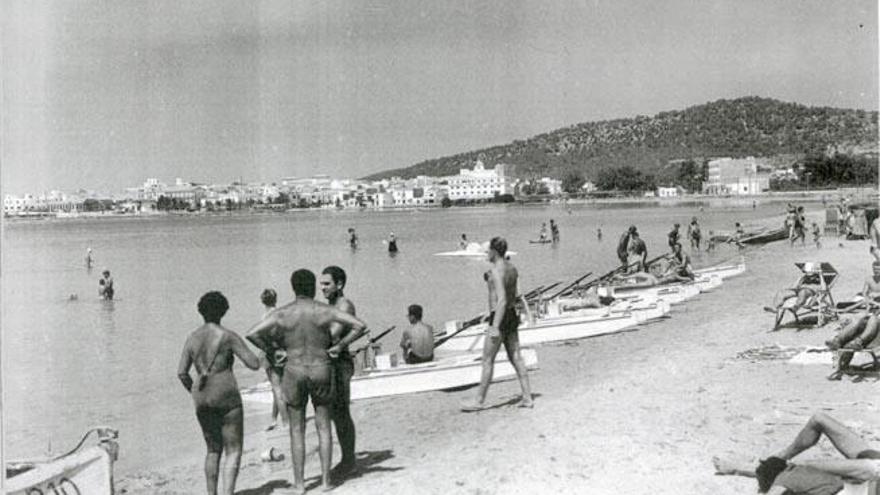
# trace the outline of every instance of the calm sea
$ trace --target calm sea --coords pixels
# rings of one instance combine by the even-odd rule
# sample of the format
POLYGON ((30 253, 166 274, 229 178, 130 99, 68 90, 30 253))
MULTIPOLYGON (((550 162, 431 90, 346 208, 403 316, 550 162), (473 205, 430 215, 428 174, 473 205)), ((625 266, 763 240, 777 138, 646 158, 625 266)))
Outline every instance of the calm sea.
MULTIPOLYGON (((222 323, 242 333, 263 314, 258 294, 266 287, 276 288, 282 302, 290 299, 289 273, 304 266, 318 272, 329 263, 339 265, 349 273, 348 296, 356 303, 358 314, 374 329, 406 325, 406 307, 414 302, 425 306, 425 321, 437 325, 448 319, 468 319, 486 308, 485 289, 481 274, 488 266, 483 260, 435 257, 431 254, 455 249, 461 232, 480 242, 498 234, 507 237, 521 274, 521 289, 578 276, 589 270, 602 273, 616 265, 615 247, 625 226, 636 223, 647 243, 650 257, 666 250, 666 233, 673 222, 681 222, 683 231, 691 216, 699 216, 704 230, 732 230, 733 223, 780 213, 779 205, 727 209, 688 207, 638 208, 573 205, 570 213, 561 205, 367 212, 303 212, 280 215, 128 218, 5 223, 2 239, 2 381, 6 459, 43 455, 50 443, 55 453, 69 449, 91 425, 108 424, 120 429, 122 453, 118 469, 123 473, 169 459, 177 449, 198 450, 202 444, 189 398, 176 379, 176 366, 185 336, 201 323, 195 304, 203 292, 220 289, 228 298, 232 307, 222 323), (560 226, 561 242, 558 246, 528 244, 538 233, 541 223, 554 218, 560 226), (97 299, 97 282, 104 267, 112 271, 118 300, 106 302, 97 299), (392 230, 398 238, 400 253, 390 258, 383 241, 392 230), (347 227, 354 227, 360 236, 360 248, 353 252, 348 245, 347 227), (92 247, 96 266, 88 272, 83 261, 87 247, 92 247), (597 240, 596 228, 602 228, 604 239, 597 240)), ((696 265, 708 265, 736 254, 724 246, 711 255, 704 253, 694 256, 696 265)), ((264 375, 241 368, 238 374, 242 387, 262 380, 264 375)), ((386 351, 396 348, 395 334, 384 341, 386 351)))

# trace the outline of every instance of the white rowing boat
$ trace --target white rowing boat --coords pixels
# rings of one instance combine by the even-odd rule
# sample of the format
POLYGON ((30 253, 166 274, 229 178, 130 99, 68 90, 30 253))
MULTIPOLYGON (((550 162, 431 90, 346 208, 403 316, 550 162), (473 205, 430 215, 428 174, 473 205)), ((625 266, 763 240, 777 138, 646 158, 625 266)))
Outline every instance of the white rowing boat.
MULTIPOLYGON (((472 250, 466 249, 464 250, 460 250, 436 253, 434 253, 434 256, 454 257, 485 258, 486 258, 488 252, 481 250, 472 250)), ((505 256, 513 256, 518 253, 514 251, 507 251, 505 256)))
POLYGON ((622 298, 636 296, 661 298, 673 305, 681 303, 703 292, 709 291, 721 285, 723 280, 717 273, 710 275, 699 275, 694 281, 650 286, 644 286, 634 285, 630 287, 625 285, 607 286, 603 288, 616 298, 622 298))
POLYGON ((111 428, 96 428, 86 433, 79 445, 70 453, 54 459, 9 462, 6 466, 5 493, 9 495, 53 495, 66 494, 113 495, 113 464, 117 457, 118 447, 115 440, 119 433, 111 428), (95 431, 99 437, 99 443, 94 446, 79 450, 88 435, 95 431))
MULTIPOLYGON (((605 314, 595 314, 588 309, 579 314, 572 312, 558 316, 541 317, 532 322, 523 323, 518 330, 518 337, 521 345, 531 345, 579 339, 614 333, 630 328, 659 317, 669 312, 669 305, 662 301, 654 309, 622 313, 611 313, 606 307, 605 314)), ((441 349, 451 351, 472 351, 482 349, 487 323, 483 323, 473 326, 448 339, 441 349)))
POLYGON ((735 276, 742 274, 746 271, 746 267, 744 259, 741 259, 741 261, 735 265, 722 265, 695 270, 694 273, 698 275, 713 275, 717 276, 723 280, 735 276))
MULTIPOLYGON (((354 377, 351 382, 351 400, 360 400, 381 397, 455 388, 476 384, 480 381, 482 366, 481 353, 472 353, 465 355, 451 356, 435 360, 431 362, 411 365, 403 364, 386 370, 367 369, 365 373, 354 377)), ((242 397, 244 401, 256 403, 272 404, 272 397, 268 382, 264 382, 253 387, 242 390, 242 397)), ((502 351, 496 358, 493 376, 493 381, 501 381, 515 377, 515 370, 502 351)), ((524 348, 521 352, 528 369, 537 369, 538 361, 536 350, 524 348)))

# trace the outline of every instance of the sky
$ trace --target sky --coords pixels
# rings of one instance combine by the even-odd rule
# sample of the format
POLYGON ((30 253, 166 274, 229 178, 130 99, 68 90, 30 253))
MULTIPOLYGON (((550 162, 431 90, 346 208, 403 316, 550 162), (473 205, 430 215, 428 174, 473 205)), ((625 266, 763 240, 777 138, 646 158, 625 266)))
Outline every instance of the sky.
POLYGON ((267 182, 321 173, 353 178, 430 159, 521 139, 580 122, 648 115, 733 97, 760 96, 811 105, 877 110, 878 106, 878 8, 876 0, 617 0, 555 1, 381 0, 304 2, 284 0, 149 0, 61 1, 3 0, 0 4, 2 42, 2 112, 0 116, 0 188, 4 194, 36 193, 52 189, 116 191, 141 184, 149 176, 171 183, 177 177, 193 182, 226 183, 236 180, 267 182))

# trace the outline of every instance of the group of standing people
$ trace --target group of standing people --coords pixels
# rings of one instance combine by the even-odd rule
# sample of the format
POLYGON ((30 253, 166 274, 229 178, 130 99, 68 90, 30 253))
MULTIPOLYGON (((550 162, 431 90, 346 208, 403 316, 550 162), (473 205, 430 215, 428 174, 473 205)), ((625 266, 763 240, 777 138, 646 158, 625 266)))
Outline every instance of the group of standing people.
POLYGON ((194 331, 185 343, 178 369, 178 378, 193 398, 197 417, 207 445, 205 468, 208 493, 217 493, 221 454, 225 454, 222 472, 223 493, 233 494, 242 452, 243 420, 241 397, 231 367, 236 355, 253 371, 265 366, 273 390, 277 411, 289 424, 295 490, 304 492, 305 426, 305 407, 309 400, 313 403, 318 434, 322 485, 329 489, 332 445, 330 423, 334 424, 342 452, 342 460, 334 469, 341 477, 355 469, 355 430, 348 405, 350 398, 350 381, 354 371, 354 362, 347 346, 366 332, 367 325, 355 315, 354 305, 344 296, 345 272, 339 267, 329 266, 321 274, 321 289, 328 303, 315 301, 317 281, 313 272, 306 269, 295 270, 291 276, 291 284, 295 297, 294 301, 278 308, 273 308, 277 297, 273 290, 264 291, 261 298, 268 312, 246 335, 247 340, 263 352, 261 361, 238 334, 223 327, 220 322, 230 306, 222 293, 213 291, 202 296, 197 307, 205 323, 194 331), (197 370, 198 380, 194 381, 189 373, 192 366, 197 370))
MULTIPOLYGON (((344 269, 329 265, 322 271, 319 282, 309 269, 297 269, 289 279, 296 299, 277 308, 277 295, 273 289, 265 289, 260 297, 265 309, 264 316, 243 337, 221 325, 221 320, 230 307, 226 297, 218 291, 207 292, 200 299, 196 308, 205 322, 189 335, 183 348, 177 371, 182 385, 192 396, 198 421, 206 443, 205 474, 208 494, 218 493, 218 481, 222 479, 222 494, 233 494, 241 460, 243 439, 243 412, 241 396, 232 368, 236 356, 251 370, 265 368, 273 393, 273 429, 279 416, 288 423, 293 467, 293 490, 304 493, 305 435, 305 407, 310 400, 314 408, 321 467, 321 483, 324 489, 331 488, 331 476, 344 477, 356 470, 355 445, 356 433, 350 410, 351 380, 354 374, 354 357, 348 346, 367 332, 367 324, 356 316, 355 306, 344 294, 347 277, 344 269), (335 428, 343 459, 331 471, 332 455, 331 423, 335 428), (318 282, 327 303, 315 300, 318 282), (259 348, 262 358, 249 348, 246 341, 259 348), (189 373, 195 367, 196 380, 189 373)), ((497 236, 489 242, 488 258, 493 267, 485 274, 490 306, 483 355, 481 379, 475 400, 460 407, 465 413, 485 409, 486 395, 493 375, 495 356, 503 344, 519 380, 523 393, 520 407, 533 407, 526 365, 521 355, 517 330, 520 320, 516 306, 518 271, 506 257, 507 242, 497 236)), ((433 327, 422 322, 422 306, 412 305, 407 309, 411 327, 404 333, 400 344, 407 364, 433 360, 433 327)))
MULTIPOLYGON (((388 238, 382 242, 387 243, 387 249, 390 254, 394 255, 399 251, 397 243, 397 238, 393 232, 390 232, 388 238)), ((349 238, 349 245, 352 250, 358 249, 359 245, 359 238, 354 228, 350 226, 347 231, 349 238)))

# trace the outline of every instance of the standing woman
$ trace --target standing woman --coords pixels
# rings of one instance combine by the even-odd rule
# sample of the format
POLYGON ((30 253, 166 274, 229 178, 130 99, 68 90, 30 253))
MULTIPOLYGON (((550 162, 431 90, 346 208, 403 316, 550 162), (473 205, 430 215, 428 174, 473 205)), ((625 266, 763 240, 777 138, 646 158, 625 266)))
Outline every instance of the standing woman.
POLYGON ((256 371, 259 367, 259 359, 247 346, 239 335, 223 327, 219 322, 229 308, 228 301, 220 292, 212 291, 203 295, 197 305, 205 323, 190 334, 183 349, 178 369, 178 378, 193 398, 197 418, 203 433, 207 448, 204 464, 208 495, 216 495, 221 454, 225 453, 223 469, 223 494, 233 495, 242 453, 243 427, 243 415, 241 397, 232 369, 234 356, 238 356, 248 368, 256 371), (199 379, 194 383, 188 372, 194 365, 199 379))

